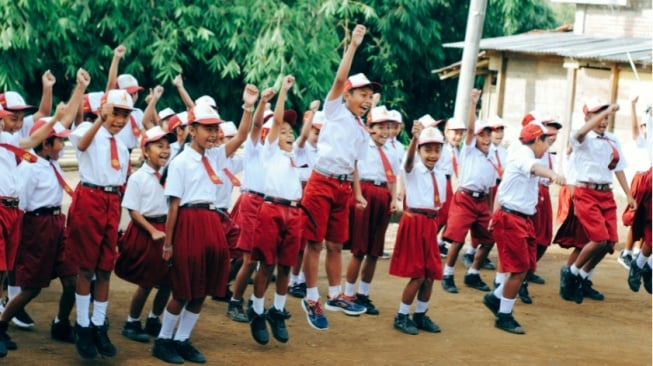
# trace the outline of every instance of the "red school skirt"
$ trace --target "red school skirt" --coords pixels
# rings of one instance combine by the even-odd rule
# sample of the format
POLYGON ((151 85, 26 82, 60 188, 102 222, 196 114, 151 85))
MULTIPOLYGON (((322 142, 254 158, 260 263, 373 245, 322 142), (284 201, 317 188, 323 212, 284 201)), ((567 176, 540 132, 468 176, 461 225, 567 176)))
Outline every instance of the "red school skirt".
POLYGON ((0 271, 6 271, 15 269, 14 268, 17 250, 20 239, 20 230, 22 218, 22 211, 17 208, 19 207, 6 207, 0 204, 0 271))
POLYGON ((539 189, 538 200, 536 206, 536 212, 533 218, 533 222, 535 233, 535 243, 539 246, 549 247, 552 239, 553 221, 552 205, 550 196, 549 187, 541 184, 539 184, 539 189))
POLYGON ((442 280, 442 263, 437 238, 438 222, 437 217, 431 218, 421 214, 405 211, 401 217, 397 233, 395 245, 391 259, 389 273, 396 276, 408 278, 417 278, 435 280, 442 280))
POLYGON ((389 224, 390 218, 389 208, 390 208, 391 195, 387 187, 377 186, 371 183, 361 182, 361 190, 363 195, 367 201, 367 207, 363 210, 359 210, 352 207, 350 214, 350 237, 344 248, 350 249, 352 254, 359 257, 365 255, 376 257, 382 256, 385 242, 385 234, 389 224))
MULTIPOLYGON (((122 237, 120 239, 118 245, 119 252, 115 267, 115 272, 117 276, 127 281, 138 285, 144 288, 150 288, 161 285, 170 286, 169 269, 162 257, 163 251, 163 240, 157 242, 153 241, 150 234, 142 228, 131 221, 122 237)), ((153 227, 160 231, 165 232, 165 222, 150 222, 153 227)))

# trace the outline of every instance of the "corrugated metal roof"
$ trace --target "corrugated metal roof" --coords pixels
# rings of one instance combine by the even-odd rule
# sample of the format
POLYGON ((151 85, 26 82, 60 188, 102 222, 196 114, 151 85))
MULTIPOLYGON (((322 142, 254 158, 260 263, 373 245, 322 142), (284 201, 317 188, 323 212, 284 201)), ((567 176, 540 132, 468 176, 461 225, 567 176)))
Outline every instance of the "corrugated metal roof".
MULTIPOLYGON (((652 56, 653 43, 651 39, 639 38, 615 38, 599 37, 570 33, 548 32, 536 33, 535 32, 509 36, 483 39, 480 43, 480 50, 506 51, 540 55, 553 55, 578 59, 625 63, 629 62, 628 53, 635 64, 647 66, 652 64, 652 56)), ((464 48, 464 42, 446 43, 443 47, 458 48, 464 48)))

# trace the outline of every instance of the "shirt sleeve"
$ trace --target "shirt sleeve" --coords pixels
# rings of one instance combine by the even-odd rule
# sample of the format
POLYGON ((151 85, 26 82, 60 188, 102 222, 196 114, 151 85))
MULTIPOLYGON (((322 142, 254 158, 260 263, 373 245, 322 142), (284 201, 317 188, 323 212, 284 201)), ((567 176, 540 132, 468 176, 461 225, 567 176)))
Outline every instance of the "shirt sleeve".
POLYGON ((141 182, 139 178, 141 174, 134 173, 128 180, 127 188, 123 197, 122 203, 122 207, 130 210, 134 210, 139 212, 142 210, 140 206, 141 189, 141 182))
POLYGON ((342 99, 343 98, 337 98, 333 100, 326 100, 324 104, 323 110, 327 119, 327 120, 331 120, 339 114, 341 109, 346 107, 345 106, 345 105, 342 99))
POLYGON ((164 194, 169 197, 173 197, 182 198, 184 192, 183 185, 183 166, 181 166, 183 159, 174 159, 170 164, 168 168, 168 174, 164 191, 164 194))
POLYGON ((19 184, 18 190, 19 204, 19 208, 24 211, 28 205, 30 197, 33 197, 33 192, 36 186, 34 179, 35 174, 32 174, 32 167, 30 163, 22 162, 18 167, 17 172, 19 184))
POLYGON ((69 135, 69 139, 72 144, 76 149, 80 140, 89 130, 92 125, 90 122, 83 122, 73 130, 71 134, 69 135))

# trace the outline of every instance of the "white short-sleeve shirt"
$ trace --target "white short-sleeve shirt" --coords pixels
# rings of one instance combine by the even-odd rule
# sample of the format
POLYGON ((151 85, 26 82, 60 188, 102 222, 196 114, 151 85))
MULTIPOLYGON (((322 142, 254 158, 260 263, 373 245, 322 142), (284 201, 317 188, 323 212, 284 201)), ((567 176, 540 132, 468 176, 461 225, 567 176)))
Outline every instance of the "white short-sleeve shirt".
POLYGON ((431 171, 435 174, 441 206, 449 198, 446 195, 446 178, 444 174, 436 168, 429 170, 421 161, 420 157, 416 155, 414 165, 412 171, 408 173, 404 171, 404 182, 406 194, 406 207, 413 208, 434 210, 438 210, 442 207, 435 207, 433 178, 431 176, 431 171))
POLYGON ((303 147, 299 147, 296 141, 293 148, 296 159, 296 163, 300 173, 300 178, 302 182, 306 182, 310 175, 315 164, 317 157, 317 146, 313 146, 307 140, 303 147))
POLYGON ((141 109, 136 108, 131 112, 126 124, 120 132, 116 135, 123 143, 126 147, 130 150, 136 147, 139 141, 139 137, 134 135, 132 120, 133 120, 137 127, 139 132, 143 130, 143 126, 142 121, 144 113, 141 109))
POLYGON ((46 207, 54 207, 61 206, 63 195, 63 188, 60 184, 53 169, 53 165, 61 175, 62 171, 57 161, 53 161, 51 166, 49 161, 43 158, 39 157, 35 163, 24 162, 19 165, 18 172, 20 178, 21 184, 19 195, 20 201, 19 207, 25 211, 33 211, 39 208, 46 207))
MULTIPOLYGON (((20 180, 17 173, 18 167, 16 161, 16 155, 12 152, 0 146, 0 172, 0 196, 17 198, 19 193, 19 184, 20 180)), ((20 138, 19 134, 12 134, 0 131, 0 142, 18 147, 19 145, 20 138)))
POLYGON ((225 169, 235 176, 243 171, 243 160, 242 156, 233 156, 227 159, 227 166, 216 172, 223 183, 217 186, 218 192, 215 203, 217 207, 229 209, 231 207, 232 197, 232 193, 234 186, 231 180, 226 174, 225 169))
POLYGON ((498 197, 500 205, 512 210, 528 215, 535 214, 538 197, 538 183, 539 177, 531 173, 533 165, 540 163, 540 160, 536 158, 532 149, 520 143, 512 145, 509 151, 502 180, 498 188, 498 197))
POLYGON ((460 186, 473 191, 488 193, 490 188, 495 185, 498 178, 498 174, 496 170, 493 166, 489 157, 479 150, 476 146, 476 140, 475 137, 469 145, 464 144, 460 154, 459 166, 460 172, 460 186))
POLYGON ((147 164, 145 164, 129 177, 127 187, 122 202, 122 207, 138 212, 142 215, 148 217, 153 217, 167 215, 168 211, 168 207, 163 187, 155 174, 155 170, 147 164))
POLYGON ((268 196, 277 197, 293 201, 300 200, 302 196, 302 187, 298 168, 292 166, 291 159, 294 159, 294 154, 286 152, 280 149, 278 138, 275 141, 266 143, 263 148, 263 157, 265 169, 265 180, 263 193, 268 196))
POLYGON ((247 138, 244 148, 243 159, 244 165, 242 185, 241 187, 244 189, 250 190, 261 193, 263 192, 264 180, 264 166, 262 162, 261 155, 262 143, 258 141, 255 145, 251 140, 251 138, 247 138))
MULTIPOLYGON (((378 148, 375 142, 370 138, 367 143, 368 151, 364 160, 358 161, 358 168, 359 178, 361 179, 387 182, 387 178, 378 148)), ((388 146, 388 144, 384 144, 381 148, 382 148, 390 164, 394 175, 397 176, 400 174, 401 165, 396 152, 393 148, 388 146)))
POLYGON ((576 179, 577 182, 585 182, 597 184, 610 184, 613 180, 613 172, 622 171, 626 168, 626 158, 622 150, 619 142, 613 134, 607 132, 604 134, 605 140, 594 131, 589 131, 586 135, 582 142, 577 141, 577 132, 572 133, 571 142, 575 157, 576 179), (608 167, 613 158, 613 150, 610 144, 617 149, 619 156, 619 160, 615 168, 611 170, 608 167))
POLYGON ((89 122, 83 122, 70 134, 69 138, 72 144, 76 149, 76 154, 78 162, 78 167, 81 181, 101 186, 117 186, 122 185, 126 182, 129 160, 129 152, 126 146, 117 137, 116 140, 119 160, 121 168, 118 171, 111 166, 111 155, 110 138, 114 136, 103 126, 99 128, 91 143, 85 151, 80 151, 77 147, 80 140, 89 130, 93 124, 89 122))

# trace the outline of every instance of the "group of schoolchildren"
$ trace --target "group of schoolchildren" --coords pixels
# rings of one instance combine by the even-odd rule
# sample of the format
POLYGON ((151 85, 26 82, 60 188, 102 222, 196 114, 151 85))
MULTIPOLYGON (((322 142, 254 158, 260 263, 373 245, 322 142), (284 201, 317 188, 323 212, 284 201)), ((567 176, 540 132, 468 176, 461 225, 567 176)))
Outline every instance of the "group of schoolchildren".
MULTIPOLYGON (((48 73, 43 76, 44 94, 39 111, 26 118, 25 113, 34 110, 15 91, 1 94, 0 177, 0 274, 8 274, 9 300, 0 316, 0 358, 18 347, 7 334, 9 321, 25 326, 34 326, 23 308, 58 276, 63 288, 58 312, 51 325, 52 338, 73 343, 84 359, 117 354, 108 334, 107 313, 111 272, 137 285, 122 332, 129 339, 145 342, 154 336, 153 356, 170 363, 206 362, 206 357, 189 342, 207 296, 227 300, 227 316, 236 321, 249 323, 252 337, 260 344, 269 343, 269 330, 278 342, 288 342, 286 295, 299 297, 309 325, 318 331, 330 328, 324 309, 352 315, 380 314, 369 294, 378 259, 383 253, 386 232, 393 212, 402 211, 389 268, 390 275, 408 278, 392 325, 405 334, 442 331, 427 314, 435 280, 441 280, 444 291, 457 294, 453 267, 469 232, 472 240, 464 284, 487 293, 481 301, 495 314, 495 327, 519 335, 526 332, 511 314, 517 297, 530 304, 527 282, 545 282, 533 272, 552 240, 573 250, 561 273, 561 297, 580 303, 584 297, 604 299, 591 282, 596 266, 617 242, 617 211, 611 188, 613 171, 629 202, 623 217, 636 241, 643 237, 642 249, 630 267, 628 285, 636 292, 642 284, 651 293, 651 167, 639 174, 630 189, 624 174, 625 159, 619 143, 606 129, 609 116, 619 110, 617 106, 599 103, 585 105, 586 125, 571 133, 566 177, 555 172, 550 147, 563 124, 533 111, 524 117, 518 142, 502 148, 504 125, 502 119, 476 120, 476 110, 481 92, 473 89, 467 123, 455 118, 439 122, 427 114, 412 124, 412 137, 406 151, 396 138, 402 126, 401 113, 378 105, 380 86, 361 74, 349 76, 352 60, 366 33, 365 26, 356 25, 322 109, 315 100, 303 117, 303 126, 297 140, 292 130, 299 116, 284 105, 295 82, 293 75, 284 76, 274 109, 267 108, 276 91, 248 85, 243 90, 243 114, 238 127, 221 119, 215 101, 208 95, 192 101, 179 76, 173 81, 188 111, 155 110, 164 88, 152 89, 144 113, 133 107, 142 88, 133 76, 116 72, 126 48, 115 48, 106 91, 84 94, 90 82, 89 74, 80 68, 70 100, 57 106, 54 116, 49 118, 54 77, 48 73), (65 137, 74 145, 81 181, 74 190, 66 184, 57 160, 62 154, 65 137), (560 184, 564 222, 554 240, 549 184, 560 184), (479 272, 495 242, 499 257, 493 292, 482 279, 479 272), (328 297, 321 301, 317 281, 320 255, 325 246, 328 297), (130 154, 140 141, 143 164, 132 173, 130 154), (344 292, 341 285, 343 248, 352 251, 346 270, 344 292), (157 292, 143 326, 141 315, 152 288, 157 292), (60 207, 64 192, 73 196, 67 219, 60 207), (124 233, 119 231, 121 209, 126 209, 131 219, 124 233), (275 281, 274 301, 266 307, 265 295, 270 282, 275 281), (445 256, 438 244, 438 234, 450 245, 445 256), (240 188, 239 198, 230 211, 233 188, 240 188), (250 280, 254 291, 246 303, 243 295, 250 280), (75 325, 68 319, 76 303, 75 325), (243 154, 234 154, 244 144, 243 154)), ((650 155, 650 115, 640 128, 634 116, 633 134, 650 155)))

